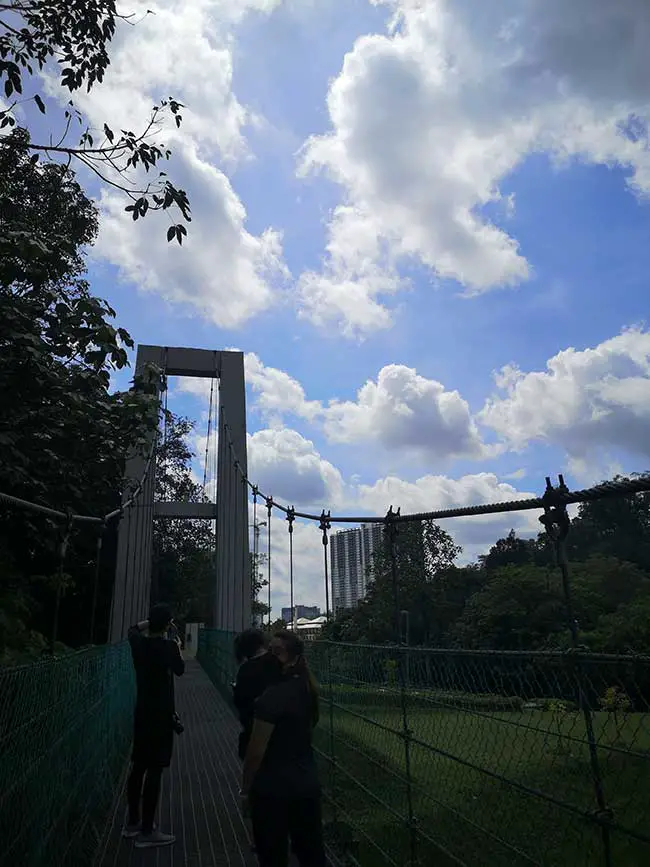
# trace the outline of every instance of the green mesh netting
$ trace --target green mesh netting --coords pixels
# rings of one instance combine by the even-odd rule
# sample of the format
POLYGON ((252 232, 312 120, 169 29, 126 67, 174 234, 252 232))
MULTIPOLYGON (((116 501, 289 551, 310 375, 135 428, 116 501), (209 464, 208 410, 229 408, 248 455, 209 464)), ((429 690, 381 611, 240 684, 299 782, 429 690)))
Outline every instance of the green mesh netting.
POLYGON ((212 629, 201 629, 199 633, 198 645, 196 658, 208 675, 213 683, 228 702, 232 703, 232 692, 231 685, 236 676, 237 664, 234 655, 234 641, 237 633, 212 629))
MULTIPOLYGON (((554 867, 603 867, 607 863, 595 795, 593 752, 610 814, 611 867, 638 867, 650 860, 650 658, 554 653, 510 653, 342 644, 314 641, 307 644, 308 661, 320 684, 322 704, 315 740, 321 766, 321 779, 332 819, 329 840, 364 867, 422 865, 484 867, 547 865, 554 867)), ((216 685, 227 690, 234 673, 232 634, 202 631, 198 658, 216 685)))
POLYGON ((134 680, 128 643, 85 650, 65 657, 0 671, 0 866, 11 867, 90 867, 107 819, 126 760, 131 739, 134 680))

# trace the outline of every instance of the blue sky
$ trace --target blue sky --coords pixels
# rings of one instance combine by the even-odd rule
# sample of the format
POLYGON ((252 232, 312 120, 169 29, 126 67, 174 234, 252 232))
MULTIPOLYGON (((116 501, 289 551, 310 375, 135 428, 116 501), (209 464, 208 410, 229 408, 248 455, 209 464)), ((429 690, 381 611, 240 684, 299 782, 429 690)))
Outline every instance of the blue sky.
MULTIPOLYGON (((194 216, 183 250, 168 248, 163 217, 132 225, 118 197, 87 180, 102 209, 102 231, 89 268, 94 291, 110 301, 137 342, 217 348, 237 347, 247 353, 249 464, 265 490, 300 507, 381 514, 391 502, 406 511, 512 497, 542 490, 544 476, 563 471, 573 486, 591 483, 612 473, 647 470, 650 438, 650 334, 647 330, 650 262, 650 193, 648 17, 640 0, 588 0, 577 0, 567 9, 558 0, 496 3, 488 16, 481 0, 376 0, 188 0, 181 21, 168 0, 157 0, 154 16, 118 34, 106 82, 79 103, 93 123, 138 124, 140 106, 170 92, 188 105, 182 130, 167 134, 174 153, 168 172, 188 189, 194 216), (642 134, 630 135, 630 116, 642 134)), ((297 601, 322 602, 319 534, 306 526, 297 533, 297 601)), ((448 525, 471 558, 511 527, 531 533, 536 515, 448 525)), ((169 407, 198 419, 197 437, 203 432, 206 399, 177 383, 169 407)), ((278 539, 273 606, 286 604, 288 591, 285 542, 278 539)), ((27 113, 35 133, 43 121, 27 113)))

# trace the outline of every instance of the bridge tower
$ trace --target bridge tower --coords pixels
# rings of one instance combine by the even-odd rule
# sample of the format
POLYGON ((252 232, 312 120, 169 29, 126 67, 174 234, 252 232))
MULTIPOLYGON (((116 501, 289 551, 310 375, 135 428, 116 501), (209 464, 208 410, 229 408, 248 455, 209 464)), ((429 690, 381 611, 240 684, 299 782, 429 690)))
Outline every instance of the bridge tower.
MULTIPOLYGON (((244 474, 247 474, 245 387, 243 353, 237 352, 140 345, 137 350, 136 377, 142 376, 149 369, 158 369, 167 377, 180 376, 218 379, 219 411, 216 503, 196 503, 154 502, 155 478, 155 454, 136 504, 125 512, 119 528, 116 570, 111 610, 109 641, 118 642, 124 639, 130 625, 146 618, 150 604, 152 564, 153 521, 163 517, 183 519, 204 518, 216 520, 216 551, 214 583, 213 625, 220 630, 241 631, 251 623, 251 583, 248 532, 248 506, 242 479, 233 472, 229 440, 244 474)), ((125 465, 123 501, 127 499, 136 484, 142 479, 155 434, 150 442, 134 451, 125 465)))

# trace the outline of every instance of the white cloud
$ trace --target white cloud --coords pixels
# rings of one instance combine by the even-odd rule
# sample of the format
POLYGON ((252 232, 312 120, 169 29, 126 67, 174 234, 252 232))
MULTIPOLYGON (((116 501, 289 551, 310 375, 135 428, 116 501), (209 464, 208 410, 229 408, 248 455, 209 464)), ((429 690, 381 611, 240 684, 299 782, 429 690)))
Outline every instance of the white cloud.
POLYGON ((387 365, 380 370, 376 382, 368 381, 358 392, 356 401, 331 402, 325 412, 325 429, 330 440, 336 442, 378 442, 387 449, 410 449, 435 459, 443 460, 454 456, 483 457, 490 453, 481 440, 467 403, 457 391, 447 391, 441 383, 420 376, 414 369, 401 365, 387 365))
POLYGON ((345 336, 362 338, 369 333, 390 327, 391 319, 388 309, 378 301, 378 296, 394 293, 407 284, 396 272, 389 261, 382 261, 382 245, 378 236, 369 233, 367 217, 354 208, 341 206, 336 208, 329 225, 325 268, 323 272, 309 271, 302 274, 299 283, 300 315, 321 327, 340 328, 345 336))
POLYGON ((285 414, 290 414, 309 421, 315 419, 323 409, 319 401, 307 400, 303 386, 296 379, 280 369, 264 365, 256 353, 246 353, 245 358, 245 368, 246 382, 257 395, 256 406, 265 418, 278 424, 285 414))
POLYGON ((117 266, 121 277, 145 291, 155 292, 167 300, 187 306, 218 326, 233 328, 241 325, 254 315, 269 307, 273 300, 273 281, 286 275, 282 260, 281 240, 279 234, 270 229, 259 236, 252 235, 245 230, 246 212, 225 175, 208 162, 201 159, 193 146, 185 144, 177 147, 174 169, 179 185, 191 191, 193 219, 182 247, 166 241, 161 223, 153 214, 135 226, 124 210, 124 200, 116 194, 105 192, 101 198, 102 219, 96 253, 117 266))
MULTIPOLYGON (((372 485, 360 484, 355 496, 359 507, 373 514, 385 514, 391 505, 395 508, 400 507, 402 514, 419 513, 496 502, 502 502, 535 497, 540 493, 520 491, 511 485, 500 481, 494 473, 481 473, 462 476, 457 479, 439 475, 427 475, 410 482, 394 476, 389 476, 378 480, 372 485)), ((462 561, 467 562, 474 559, 513 527, 522 535, 539 532, 538 512, 511 512, 497 515, 481 515, 464 518, 444 519, 439 522, 464 549, 462 561)))
POLYGON ((172 162, 164 167, 176 185, 187 191, 192 209, 192 219, 183 248, 165 241, 166 217, 152 214, 135 224, 124 211, 124 197, 109 189, 100 196, 102 222, 96 253, 118 267, 121 277, 142 289, 194 310, 207 320, 225 328, 235 328, 272 304, 276 283, 288 275, 282 261, 281 235, 270 228, 256 236, 246 230, 246 210, 219 164, 247 156, 242 128, 253 119, 232 93, 232 31, 247 13, 272 11, 281 0, 189 0, 180 11, 170 0, 138 0, 128 8, 134 14, 135 26, 121 25, 110 48, 111 63, 104 82, 87 94, 81 92, 74 97, 94 128, 101 129, 105 121, 114 129, 142 130, 155 102, 172 95, 186 106, 180 131, 171 125, 156 136, 173 150, 172 162))
MULTIPOLYGON (((516 240, 481 212, 483 205, 500 203, 508 215, 514 201, 500 190, 504 179, 532 151, 545 151, 559 162, 573 156, 595 163, 618 164, 630 170, 630 185, 636 192, 650 193, 650 155, 647 126, 650 115, 650 21, 645 0, 579 0, 568 5, 557 0, 506 1, 495 7, 480 0, 383 0, 397 13, 389 34, 362 36, 345 58, 341 72, 331 84, 327 100, 332 132, 310 138, 304 149, 301 171, 322 168, 344 189, 347 222, 354 225, 360 253, 342 257, 329 247, 322 276, 310 274, 303 279, 303 309, 317 324, 344 317, 347 332, 386 326, 388 313, 377 300, 381 281, 372 268, 400 257, 411 257, 439 276, 458 280, 469 294, 522 282, 531 270, 516 240), (334 284, 359 286, 359 273, 373 273, 373 290, 352 292, 346 308, 334 284), (382 256, 366 256, 374 245, 382 256), (633 135, 629 117, 635 116, 633 135)), ((394 291, 391 266, 387 275, 387 291, 394 291)), ((331 232, 336 238, 338 214, 331 232)))
POLYGON ((573 348, 565 349, 549 360, 544 371, 523 372, 514 366, 505 367, 495 377, 497 386, 504 394, 490 398, 478 416, 481 423, 491 428, 513 449, 522 449, 535 440, 551 443, 565 449, 582 476, 587 470, 585 459, 593 458, 599 451, 615 448, 639 455, 650 456, 650 332, 639 329, 630 329, 592 348, 580 351, 573 348))
POLYGON ((288 505, 312 507, 319 511, 327 504, 340 505, 343 494, 343 482, 340 472, 317 452, 313 443, 294 430, 286 428, 275 428, 258 431, 248 436, 249 476, 267 495, 271 495, 288 505))

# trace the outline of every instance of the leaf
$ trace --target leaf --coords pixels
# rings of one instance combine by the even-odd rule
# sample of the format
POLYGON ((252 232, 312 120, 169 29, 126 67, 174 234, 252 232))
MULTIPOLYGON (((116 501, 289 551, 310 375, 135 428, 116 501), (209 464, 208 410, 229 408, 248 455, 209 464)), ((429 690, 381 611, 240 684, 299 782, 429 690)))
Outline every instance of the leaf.
POLYGON ((113 131, 109 128, 107 124, 105 122, 104 127, 104 133, 106 137, 111 144, 114 142, 114 135, 113 131))
POLYGON ((46 108, 44 103, 40 95, 36 94, 35 93, 34 98, 34 99, 41 113, 45 114, 46 112, 46 108))
POLYGON ((170 242, 174 239, 176 232, 176 227, 174 226, 170 226, 167 231, 167 241, 170 242))

